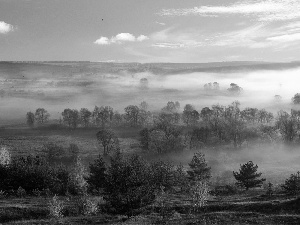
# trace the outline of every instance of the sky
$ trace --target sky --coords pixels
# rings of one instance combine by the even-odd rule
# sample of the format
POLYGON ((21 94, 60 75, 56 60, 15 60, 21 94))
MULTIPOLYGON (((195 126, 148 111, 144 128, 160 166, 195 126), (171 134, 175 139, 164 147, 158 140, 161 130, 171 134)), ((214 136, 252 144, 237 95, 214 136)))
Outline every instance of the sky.
POLYGON ((109 61, 122 62, 177 62, 192 63, 224 61, 268 61, 277 62, 300 61, 300 0, 173 0, 50 0, 0 0, 0 61, 109 61))

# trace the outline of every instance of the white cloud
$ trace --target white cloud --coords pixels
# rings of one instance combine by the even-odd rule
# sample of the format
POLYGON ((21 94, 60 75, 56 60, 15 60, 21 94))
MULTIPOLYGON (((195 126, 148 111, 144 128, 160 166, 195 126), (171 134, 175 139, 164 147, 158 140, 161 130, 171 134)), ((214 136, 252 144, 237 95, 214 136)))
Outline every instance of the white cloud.
POLYGON ((108 45, 114 43, 123 44, 121 43, 128 42, 133 42, 137 41, 141 42, 149 39, 148 37, 144 35, 139 35, 141 36, 136 37, 133 35, 129 33, 120 33, 115 36, 111 37, 110 39, 106 37, 103 37, 103 36, 96 40, 94 43, 100 45, 108 45))
POLYGON ((109 39, 106 37, 102 37, 104 36, 101 37, 94 42, 95 44, 102 45, 109 45, 110 43, 109 39))
POLYGON ((186 46, 182 43, 156 43, 152 45, 153 47, 166 48, 176 49, 185 47, 186 46))
POLYGON ((144 35, 141 35, 137 37, 137 41, 141 41, 139 42, 144 41, 150 39, 148 37, 144 35))
POLYGON ((6 33, 13 31, 14 29, 12 25, 8 24, 3 21, 0 21, 0 33, 4 34, 8 34, 6 33))
POLYGON ((242 0, 232 4, 228 5, 216 6, 204 6, 191 8, 181 9, 164 9, 158 14, 164 16, 182 16, 191 15, 210 16, 217 17, 221 15, 229 15, 238 14, 244 16, 251 16, 255 18, 260 21, 280 21, 296 19, 300 18, 300 0, 242 0))
POLYGON ((118 42, 116 43, 121 42, 125 42, 127 41, 132 42, 136 40, 135 36, 129 33, 121 33, 119 34, 118 34, 114 37, 111 38, 111 42, 113 43, 118 42))
POLYGON ((289 34, 283 35, 272 37, 267 38, 266 40, 269 41, 284 42, 288 42, 299 41, 300 39, 300 33, 297 33, 293 34, 289 34))

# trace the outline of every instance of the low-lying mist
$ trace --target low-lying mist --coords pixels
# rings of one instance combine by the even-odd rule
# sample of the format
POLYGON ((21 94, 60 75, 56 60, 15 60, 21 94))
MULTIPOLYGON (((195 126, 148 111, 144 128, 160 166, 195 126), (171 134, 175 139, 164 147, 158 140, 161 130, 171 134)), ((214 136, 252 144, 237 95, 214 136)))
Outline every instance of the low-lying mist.
POLYGON ((300 158, 300 154, 299 147, 295 147, 277 143, 249 143, 249 146, 244 146, 240 149, 235 149, 230 146, 207 147, 202 149, 198 149, 191 151, 186 151, 178 153, 170 153, 160 157, 154 156, 149 160, 165 160, 177 165, 182 164, 187 169, 189 169, 189 164, 195 152, 199 151, 205 154, 205 156, 207 163, 211 168, 212 174, 212 183, 231 184, 236 182, 233 176, 233 171, 239 171, 240 165, 248 162, 249 161, 253 161, 253 163, 258 165, 258 172, 262 172, 262 177, 266 178, 267 182, 271 182, 274 184, 282 184, 290 175, 295 173, 300 170, 299 162, 300 158))
POLYGON ((2 124, 9 120, 23 120, 27 111, 35 111, 36 108, 43 107, 50 113, 52 119, 56 119, 60 117, 60 113, 66 108, 74 108, 78 109, 85 107, 92 110, 94 106, 109 105, 121 112, 127 105, 132 104, 138 105, 141 101, 147 101, 150 106, 149 110, 159 110, 169 101, 179 101, 182 107, 188 103, 194 105, 197 110, 201 110, 201 108, 215 104, 227 105, 236 100, 240 101, 242 108, 249 107, 253 107, 264 108, 273 112, 283 109, 288 110, 292 107, 291 100, 295 93, 300 92, 298 85, 300 82, 300 69, 271 70, 237 71, 229 73, 197 73, 161 75, 148 72, 138 73, 130 73, 127 71, 103 73, 86 73, 83 67, 81 71, 74 74, 65 74, 60 77, 59 73, 54 76, 51 71, 31 73, 23 72, 17 75, 12 79, 7 79, 7 75, 3 70, 0 74, 1 88, 1 98, 2 106, 0 110, 0 119, 2 124), (239 95, 231 95, 227 90, 232 82, 243 88, 243 92, 239 95), (218 82, 220 85, 220 91, 205 91, 203 85, 211 82, 218 82), (141 85, 140 80, 145 77, 148 81, 148 86, 141 85), (281 102, 275 101, 274 95, 279 95, 282 97, 281 102))

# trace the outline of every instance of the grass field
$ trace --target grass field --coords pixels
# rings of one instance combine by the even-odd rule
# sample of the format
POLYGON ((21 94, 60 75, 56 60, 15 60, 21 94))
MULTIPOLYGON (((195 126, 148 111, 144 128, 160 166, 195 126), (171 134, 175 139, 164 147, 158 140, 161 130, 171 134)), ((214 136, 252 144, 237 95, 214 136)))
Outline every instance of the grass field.
MULTIPOLYGON (((110 215, 103 212, 93 216, 82 216, 70 215, 60 220, 58 224, 153 224, 300 224, 300 218, 299 214, 300 200, 296 198, 288 198, 280 195, 269 197, 264 196, 262 190, 254 190, 247 193, 241 193, 230 196, 225 196, 211 197, 207 205, 202 210, 195 214, 190 212, 188 204, 188 200, 186 196, 181 194, 171 194, 166 197, 166 204, 168 208, 169 216, 162 220, 159 213, 160 208, 156 208, 155 204, 142 209, 142 213, 129 219, 120 215, 110 215)), ((7 224, 54 224, 58 222, 53 219, 49 218, 49 212, 47 202, 51 199, 42 197, 28 197, 26 198, 9 198, 0 200, 0 222, 7 224)), ((67 208, 72 209, 72 204, 67 204, 67 208)))

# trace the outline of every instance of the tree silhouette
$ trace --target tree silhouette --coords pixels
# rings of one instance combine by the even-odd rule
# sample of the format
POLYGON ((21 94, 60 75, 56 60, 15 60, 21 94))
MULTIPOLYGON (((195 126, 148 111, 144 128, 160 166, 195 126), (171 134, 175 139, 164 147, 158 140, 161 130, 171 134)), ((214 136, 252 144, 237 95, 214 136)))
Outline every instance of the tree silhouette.
POLYGON ((236 184, 241 187, 244 187, 247 191, 249 188, 260 187, 261 187, 263 183, 266 179, 263 178, 259 179, 262 173, 257 173, 258 166, 253 164, 252 160, 242 165, 240 165, 240 169, 239 172, 233 172, 233 174, 237 182, 236 184))

